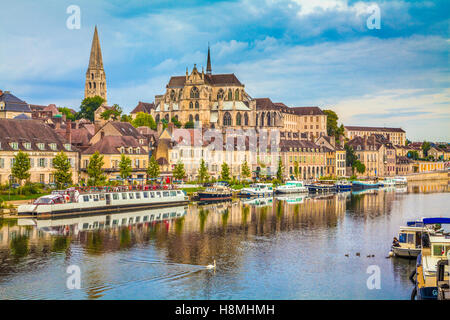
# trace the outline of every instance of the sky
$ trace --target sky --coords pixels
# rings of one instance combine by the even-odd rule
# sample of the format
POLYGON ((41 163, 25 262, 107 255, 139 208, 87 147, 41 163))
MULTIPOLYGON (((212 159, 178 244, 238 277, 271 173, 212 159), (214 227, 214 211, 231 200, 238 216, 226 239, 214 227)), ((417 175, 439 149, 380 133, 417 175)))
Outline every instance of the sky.
POLYGON ((450 0, 432 1, 260 0, 211 1, 183 0, 166 1, 156 0, 107 1, 61 0, 26 0, 12 1, 0 0, 2 15, 0 22, 0 89, 9 91, 31 104, 52 104, 78 109, 84 94, 84 85, 94 27, 98 27, 108 88, 108 105, 119 104, 125 112, 130 112, 140 101, 153 102, 155 95, 162 94, 171 76, 183 75, 195 65, 206 68, 207 47, 210 43, 213 73, 235 73, 252 98, 267 97, 290 106, 318 106, 336 111, 343 125, 402 127, 410 140, 450 141, 450 65, 449 61, 450 33, 450 0), (80 7, 80 29, 68 29, 67 22, 71 15, 66 11, 71 4, 80 7), (374 6, 379 9, 379 29, 373 27, 376 16, 374 6))

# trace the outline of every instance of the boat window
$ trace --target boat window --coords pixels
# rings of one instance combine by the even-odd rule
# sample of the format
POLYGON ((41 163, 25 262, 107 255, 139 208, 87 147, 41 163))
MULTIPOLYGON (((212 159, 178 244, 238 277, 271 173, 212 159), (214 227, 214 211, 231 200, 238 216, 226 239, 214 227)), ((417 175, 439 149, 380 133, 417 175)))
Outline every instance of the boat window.
POLYGON ((116 226, 117 225, 119 221, 117 220, 113 220, 113 226, 116 226))
POLYGON ((134 197, 133 193, 129 193, 129 199, 134 199, 134 197))
POLYGON ((119 195, 117 193, 113 193, 113 200, 119 200, 119 195))
POLYGON ((125 200, 127 199, 127 194, 126 193, 122 193, 122 199, 125 200))
POLYGON ((399 236, 399 242, 402 243, 406 243, 407 238, 407 234, 405 233, 400 233, 399 236))
POLYGON ((144 198, 148 198, 148 192, 143 192, 143 196, 144 198))
POLYGON ((144 216, 143 219, 144 222, 148 221, 148 216, 144 216))
POLYGON ((177 193, 177 194, 181 194, 182 192, 178 190, 177 193))
POLYGON ((157 197, 161 197, 161 192, 156 192, 157 197))
POLYGON ((414 234, 409 234, 407 235, 408 237, 408 243, 409 243, 413 244, 414 242, 414 234))
POLYGON ((176 191, 170 191, 170 195, 172 196, 176 196, 177 192, 176 194, 176 191))
POLYGON ((159 220, 161 218, 161 214, 159 214, 156 216, 156 220, 159 220))
POLYGON ((105 195, 104 194, 100 194, 100 200, 105 200, 105 195))
POLYGON ((92 195, 89 195, 89 198, 92 199, 93 198, 92 195))
POLYGON ((140 199, 141 197, 141 195, 138 191, 136 194, 136 199, 140 199))
POLYGON ((89 225, 88 223, 84 223, 83 225, 83 229, 88 229, 89 225))
POLYGON ((97 228, 99 223, 98 222, 94 222, 93 224, 93 228, 97 228))
POLYGON ((133 219, 131 216, 128 221, 129 224, 132 224, 133 223, 133 219))
POLYGON ((150 217, 150 221, 153 221, 154 219, 154 215, 151 215, 150 217))
POLYGON ((98 195, 93 195, 94 202, 95 201, 99 201, 98 195))
POLYGON ((83 197, 83 202, 89 202, 89 196, 85 195, 83 197))
POLYGON ((172 212, 170 215, 171 217, 175 217, 176 216, 176 212, 172 212))
POLYGON ((138 217, 140 216, 136 217, 135 222, 138 223, 140 222, 140 217, 138 217))
POLYGON ((448 253, 450 249, 450 246, 445 246, 441 244, 437 245, 433 245, 433 255, 436 256, 446 256, 448 253))
POLYGON ((166 219, 170 216, 168 215, 170 214, 166 213, 164 214, 163 215, 163 219, 166 219))
POLYGON ((154 192, 150 192, 151 198, 155 198, 155 193, 154 192))
POLYGON ((126 223, 126 218, 123 218, 122 221, 122 223, 120 224, 125 225, 126 223))
POLYGON ((163 197, 168 197, 169 196, 169 192, 168 191, 164 191, 163 193, 163 197))

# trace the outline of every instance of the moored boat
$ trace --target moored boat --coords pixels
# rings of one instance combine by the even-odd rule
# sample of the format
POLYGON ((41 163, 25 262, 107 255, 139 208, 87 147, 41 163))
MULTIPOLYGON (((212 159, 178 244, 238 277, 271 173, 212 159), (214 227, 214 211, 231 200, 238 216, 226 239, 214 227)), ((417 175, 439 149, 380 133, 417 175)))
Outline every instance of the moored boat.
POLYGON ((69 216, 72 215, 101 213, 113 211, 117 212, 122 211, 139 210, 147 208, 159 208, 183 205, 188 203, 189 199, 183 191, 179 190, 154 190, 149 186, 130 187, 126 186, 120 187, 100 187, 87 189, 75 188, 71 188, 60 191, 54 191, 51 195, 47 195, 39 198, 30 204, 20 205, 18 208, 19 215, 26 215, 44 217, 49 217, 57 215, 69 216))
POLYGON ((352 183, 350 181, 343 179, 335 182, 335 184, 337 191, 342 192, 346 191, 350 191, 352 187, 352 183))
POLYGON ((280 193, 284 194, 289 193, 299 193, 308 192, 308 188, 306 187, 305 186, 303 181, 288 181, 283 185, 277 186, 275 190, 276 193, 280 193))
POLYGON ((424 223, 415 222, 413 225, 411 222, 407 222, 408 226, 404 226, 400 227, 398 237, 398 242, 392 245, 391 249, 395 256, 399 257, 410 258, 417 258, 421 251, 422 247, 422 238, 423 232, 427 232, 427 230, 423 224, 424 223))
POLYGON ((359 190, 365 189, 369 189, 378 188, 383 186, 383 184, 378 182, 372 181, 353 181, 352 184, 352 189, 359 190))
POLYGON ((199 201, 204 202, 226 201, 232 199, 232 192, 230 188, 225 185, 221 184, 216 184, 212 186, 207 188, 203 191, 199 191, 198 194, 199 201))
POLYGON ((407 183, 407 179, 406 177, 398 176, 397 176, 392 179, 392 181, 393 181, 395 185, 406 185, 407 183))
POLYGON ((256 183, 249 186, 250 187, 243 188, 240 190, 239 195, 245 197, 263 197, 272 196, 273 194, 273 189, 272 184, 262 183, 256 183))

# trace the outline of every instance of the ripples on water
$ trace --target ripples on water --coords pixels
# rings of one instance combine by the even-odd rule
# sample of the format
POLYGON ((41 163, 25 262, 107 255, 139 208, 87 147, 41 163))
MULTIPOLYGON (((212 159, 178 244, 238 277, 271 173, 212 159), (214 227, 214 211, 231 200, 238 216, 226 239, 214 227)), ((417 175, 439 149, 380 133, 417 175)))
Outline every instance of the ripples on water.
POLYGON ((447 180, 433 183, 409 184, 407 190, 374 190, 362 193, 329 195, 313 197, 299 195, 280 200, 270 199, 266 201, 236 200, 231 203, 171 208, 174 218, 163 221, 142 223, 144 217, 159 212, 155 210, 110 215, 110 221, 126 219, 126 225, 112 228, 106 226, 106 215, 68 219, 44 220, 0 220, 0 298, 7 299, 295 299, 408 299, 412 288, 408 276, 415 264, 412 260, 386 258, 392 238, 405 221, 424 216, 450 216, 447 180), (366 282, 369 275, 365 272, 370 264, 381 267, 381 290, 367 290, 366 282), (68 290, 66 267, 77 264, 81 269, 81 290, 68 290), (218 261, 216 271, 204 268, 214 260, 218 261))

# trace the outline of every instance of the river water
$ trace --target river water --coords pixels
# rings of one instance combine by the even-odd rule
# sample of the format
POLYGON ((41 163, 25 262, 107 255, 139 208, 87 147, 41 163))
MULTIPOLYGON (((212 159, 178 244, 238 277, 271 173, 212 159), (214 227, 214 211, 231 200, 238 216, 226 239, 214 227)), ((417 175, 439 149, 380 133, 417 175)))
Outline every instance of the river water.
POLYGON ((283 198, 248 200, 236 200, 228 203, 200 206, 193 204, 183 207, 68 219, 46 220, 0 220, 0 298, 5 299, 409 299, 412 287, 408 277, 414 267, 415 261, 399 258, 386 258, 393 238, 405 221, 426 216, 450 216, 448 181, 444 180, 425 183, 409 183, 406 188, 317 196, 296 195, 283 198), (74 265, 80 268, 80 289, 68 289, 67 281, 71 274, 67 273, 67 268, 74 265), (380 270, 380 288, 368 289, 367 279, 374 274, 372 270, 380 270), (216 269, 205 269, 205 265, 212 264, 216 259, 216 269))

